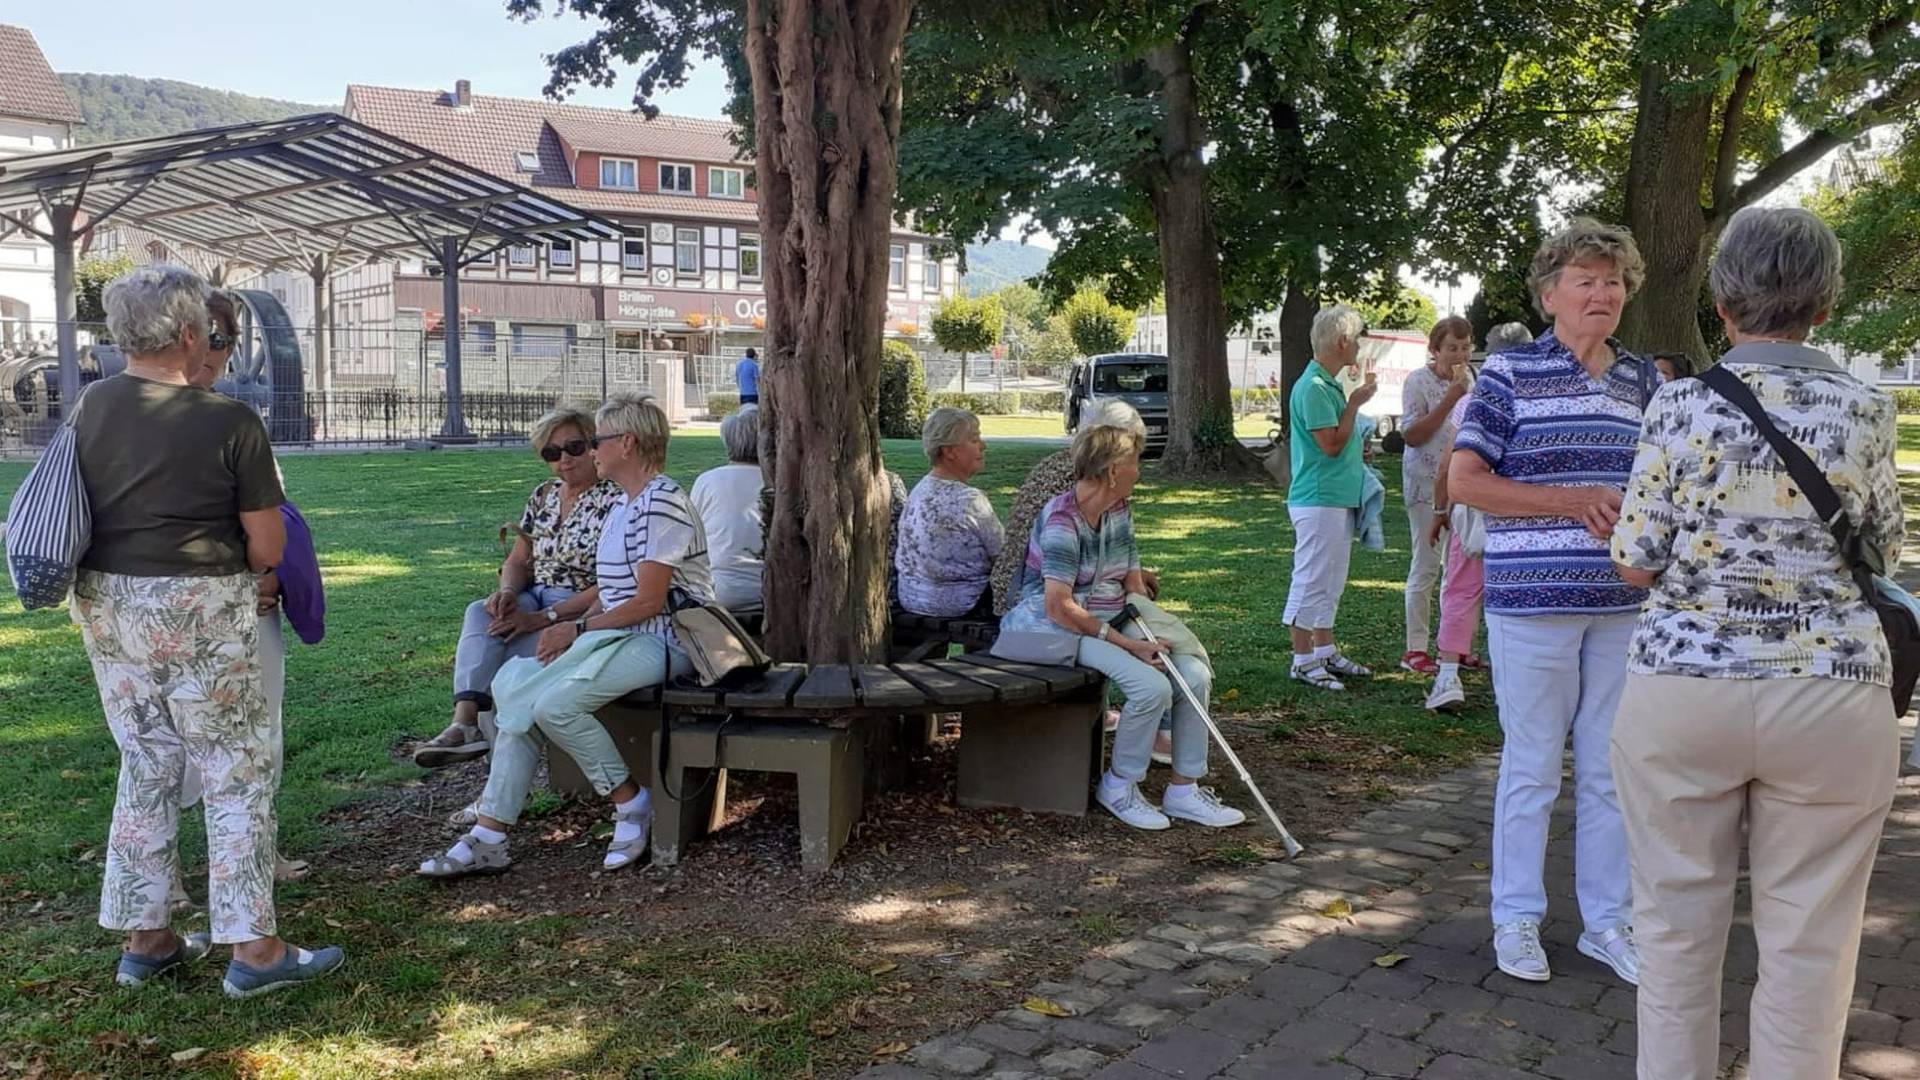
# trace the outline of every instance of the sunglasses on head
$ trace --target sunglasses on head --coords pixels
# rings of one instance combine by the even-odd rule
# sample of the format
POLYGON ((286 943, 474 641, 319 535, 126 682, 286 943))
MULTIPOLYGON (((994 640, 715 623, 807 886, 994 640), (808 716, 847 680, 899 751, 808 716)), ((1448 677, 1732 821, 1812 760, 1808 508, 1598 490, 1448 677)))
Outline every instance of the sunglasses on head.
POLYGON ((560 444, 549 444, 541 448, 539 455, 545 461, 551 463, 559 461, 563 454, 570 457, 578 457, 586 453, 589 445, 587 440, 576 438, 560 444))

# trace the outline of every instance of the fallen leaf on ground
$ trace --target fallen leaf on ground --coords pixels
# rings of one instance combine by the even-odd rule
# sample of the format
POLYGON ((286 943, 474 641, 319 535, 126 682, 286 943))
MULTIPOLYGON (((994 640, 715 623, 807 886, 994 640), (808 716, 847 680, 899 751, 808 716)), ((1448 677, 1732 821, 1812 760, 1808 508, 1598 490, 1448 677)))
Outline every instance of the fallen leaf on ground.
POLYGON ((838 1034, 839 1028, 829 1020, 815 1020, 809 1026, 809 1031, 815 1036, 821 1038, 830 1038, 838 1034))
POLYGON ((73 780, 86 779, 86 773, 70 768, 61 770, 59 775, 61 779, 73 780))
POLYGON ((1407 954, 1397 953, 1389 953, 1377 957, 1371 962, 1376 966, 1382 968, 1392 968, 1411 958, 1407 954))
POLYGON ((1113 874, 1097 874, 1088 879, 1088 886, 1105 888, 1116 886, 1119 882, 1118 876, 1113 874))
POLYGON ((880 976, 889 973, 898 969, 898 964, 893 962, 886 962, 869 969, 868 974, 872 976, 880 976))
POLYGON ((1517 1027, 1517 1021, 1505 1018, 1495 1017, 1494 1019, 1503 1026, 1511 1029, 1517 1027))
POLYGON ((1221 695, 1221 701, 1233 701, 1238 700, 1241 695, 1239 689, 1235 688, 1230 688, 1221 695))
POLYGON ((1325 917, 1332 919, 1343 919, 1350 918, 1353 912, 1350 902, 1343 898, 1335 900, 1320 908, 1317 912, 1325 917))
POLYGON ((173 1062, 180 1063, 187 1063, 196 1060, 208 1052, 206 1047, 195 1047, 172 1053, 170 1057, 173 1062))
POLYGON ((1489 863, 1485 861, 1475 861, 1470 864, 1473 869, 1483 871, 1489 869, 1489 863))
POLYGON ((903 1041, 885 1044, 873 1050, 873 1056, 878 1057, 895 1056, 906 1052, 909 1048, 909 1043, 903 1041))
POLYGON ((928 892, 928 896, 932 899, 942 899, 960 896, 968 893, 968 887, 957 883, 949 883, 937 886, 928 892))
POLYGON ((1022 1002, 1022 1008, 1038 1014, 1058 1018, 1066 1018, 1074 1015, 1072 1011, 1059 1003, 1041 997, 1030 997, 1022 1002))

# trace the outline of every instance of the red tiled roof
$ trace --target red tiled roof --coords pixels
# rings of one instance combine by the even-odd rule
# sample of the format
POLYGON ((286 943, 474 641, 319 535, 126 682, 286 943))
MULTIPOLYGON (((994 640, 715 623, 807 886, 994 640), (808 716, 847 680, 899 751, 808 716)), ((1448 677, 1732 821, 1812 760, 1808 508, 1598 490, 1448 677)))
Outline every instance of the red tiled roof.
POLYGON ((729 137, 735 126, 730 122, 660 115, 650 122, 640 115, 607 110, 590 110, 612 114, 606 117, 552 116, 547 120, 554 130, 577 151, 592 151, 621 155, 707 163, 730 163, 738 160, 738 152, 729 137))
POLYGON ((54 73, 30 31, 22 27, 0 24, 0 115, 82 124, 84 117, 54 73))

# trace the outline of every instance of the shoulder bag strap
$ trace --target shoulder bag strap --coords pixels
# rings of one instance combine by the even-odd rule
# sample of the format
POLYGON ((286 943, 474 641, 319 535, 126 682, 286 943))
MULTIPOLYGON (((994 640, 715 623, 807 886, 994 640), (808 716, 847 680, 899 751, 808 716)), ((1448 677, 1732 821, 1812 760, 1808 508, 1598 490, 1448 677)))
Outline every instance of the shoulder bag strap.
POLYGON ((1706 385, 1742 411, 1781 459, 1793 480, 1806 495, 1820 520, 1831 530, 1842 554, 1857 578, 1873 571, 1864 564, 1855 525, 1846 515, 1840 498, 1823 472, 1802 448, 1778 428, 1746 383, 1724 365, 1716 364, 1697 376, 1706 385))

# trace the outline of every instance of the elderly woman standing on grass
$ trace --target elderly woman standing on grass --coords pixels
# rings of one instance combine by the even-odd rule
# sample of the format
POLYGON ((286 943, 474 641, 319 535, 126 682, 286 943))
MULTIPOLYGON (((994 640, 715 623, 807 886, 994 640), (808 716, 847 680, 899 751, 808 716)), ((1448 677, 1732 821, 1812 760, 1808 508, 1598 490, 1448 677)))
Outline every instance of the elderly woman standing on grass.
POLYGON ((1309 331, 1315 358, 1296 382, 1289 399, 1291 482, 1286 496, 1295 538, 1291 578, 1282 622, 1289 628, 1292 648, 1290 678, 1321 690, 1344 691, 1343 678, 1369 678, 1374 672, 1339 653, 1334 630, 1340 600, 1346 586, 1363 484, 1362 441, 1357 425, 1358 410, 1378 392, 1372 374, 1349 397, 1336 379, 1348 366, 1356 366, 1366 323, 1351 307, 1337 305, 1318 312, 1309 331))
POLYGON ((497 671, 508 658, 533 655, 539 633, 590 610, 596 599, 595 553, 604 525, 621 495, 616 485, 597 477, 589 452, 594 417, 580 409, 563 405, 538 419, 532 431, 531 444, 553 474, 528 497, 513 545, 499 572, 498 590, 468 606, 454 657, 453 721, 439 734, 414 750, 414 764, 430 769, 478 758, 491 747, 479 724, 479 713, 495 708, 490 686, 497 671))
POLYGON ((100 924, 129 933, 116 978, 130 987, 205 956, 214 942, 234 946, 223 989, 231 997, 251 996, 319 977, 342 963, 340 949, 301 950, 277 938, 274 889, 276 764, 271 727, 262 687, 256 607, 259 576, 280 563, 286 539, 280 508, 283 496, 265 428, 251 408, 190 385, 188 375, 203 363, 209 333, 208 288, 198 276, 176 266, 151 266, 132 271, 109 286, 104 296, 110 330, 127 355, 126 371, 92 385, 74 410, 76 445, 92 520, 92 542, 82 559, 71 606, 92 661, 106 718, 122 755, 118 790, 104 868, 100 924), (189 762, 204 776, 212 933, 181 937, 170 928, 170 888, 178 866, 177 835, 183 783, 189 762))
MULTIPOLYGON (((1452 710, 1465 702, 1465 692, 1460 669, 1480 670, 1485 662, 1471 651, 1479 627, 1484 590, 1484 568, 1481 554, 1468 555, 1459 536, 1451 533, 1452 508, 1448 488, 1448 469, 1454 450, 1451 436, 1442 449, 1435 479, 1433 516, 1426 528, 1430 543, 1446 542, 1445 583, 1441 591, 1439 629, 1436 637, 1438 670, 1424 707, 1430 711, 1452 710)), ((1523 323, 1511 322, 1490 328, 1486 340, 1486 353, 1490 356, 1530 343, 1534 336, 1523 323)), ((1464 397, 1454 405, 1448 422, 1455 433, 1464 423, 1467 401, 1464 397)))
POLYGON ((1004 543, 1003 529, 985 494, 967 483, 985 465, 986 449, 977 417, 962 408, 943 407, 932 410, 923 427, 923 445, 932 469, 913 488, 900 523, 896 544, 900 604, 907 612, 938 617, 991 614, 991 592, 989 584, 993 564, 1004 543))
MULTIPOLYGON (((1852 993, 1866 891, 1896 778, 1899 731, 1888 700, 1892 661, 1882 629, 1831 530, 1756 426, 1705 380, 1668 384, 1652 403, 1611 546, 1624 577, 1653 590, 1632 637, 1627 683, 1613 731, 1612 759, 1630 842, 1636 922, 1643 959, 1638 1005, 1638 1068, 1642 1080, 1711 1080, 1719 1063, 1721 970, 1735 899, 1744 827, 1760 968, 1752 999, 1750 1068, 1755 1077, 1830 1077, 1837 1074, 1852 993)), ((1860 382, 1805 340, 1826 319, 1841 289, 1841 248, 1831 229, 1806 210, 1749 208, 1734 216, 1721 239, 1709 282, 1732 347, 1720 362, 1828 479, 1857 538, 1890 566, 1898 561, 1904 520, 1895 466, 1896 412, 1888 396, 1860 382)))
POLYGON ((1401 426, 1407 448, 1402 459, 1403 499, 1410 526, 1412 556, 1405 591, 1406 650, 1400 662, 1402 669, 1425 675, 1437 675, 1439 669, 1430 652, 1434 592, 1440 581, 1443 557, 1439 543, 1430 540, 1428 530, 1436 503, 1436 479, 1441 460, 1452 445, 1456 425, 1452 411, 1472 387, 1468 361, 1472 347, 1472 324, 1458 315, 1440 319, 1430 331, 1428 364, 1408 375, 1403 391, 1401 426))
POLYGON ((1015 587, 1020 599, 1002 620, 1002 639, 1015 632, 1069 635, 1077 663, 1100 670, 1118 685, 1127 698, 1115 736, 1111 766, 1098 785, 1095 799, 1123 822, 1147 830, 1167 829, 1173 817, 1215 827, 1239 825, 1246 817, 1195 782, 1206 774, 1208 732, 1200 715, 1174 688, 1165 667, 1174 664, 1202 703, 1211 695, 1212 673, 1202 654, 1176 643, 1193 635, 1166 613, 1153 610, 1156 634, 1165 626, 1162 643, 1147 643, 1137 625, 1115 632, 1110 623, 1131 599, 1147 611, 1146 588, 1135 543, 1130 498, 1139 476, 1144 437, 1129 426, 1084 425, 1073 441, 1074 484, 1046 504, 1030 532, 1025 563, 1015 587), (1159 809, 1141 795, 1138 784, 1148 770, 1160 718, 1171 708, 1173 774, 1159 809))
POLYGON ((701 518, 710 546, 710 559, 718 602, 736 616, 751 617, 763 613, 764 546, 765 518, 762 503, 767 489, 758 456, 760 411, 757 406, 747 406, 727 416, 720 425, 721 436, 729 463, 698 475, 689 498, 701 518))
POLYGON ((1626 230, 1578 218, 1544 242, 1532 263, 1529 282, 1540 310, 1554 327, 1529 345, 1489 357, 1474 387, 1450 464, 1450 498, 1486 512, 1485 595, 1496 697, 1504 739, 1495 809, 1491 904, 1497 967, 1514 978, 1543 982, 1552 974, 1538 934, 1547 909, 1544 870, 1551 811, 1560 790, 1563 754, 1571 730, 1576 790, 1576 891, 1584 927, 1576 948, 1634 984, 1640 967, 1632 933, 1625 836, 1608 756, 1608 739, 1625 676, 1625 656, 1644 591, 1621 579, 1608 548, 1640 431, 1641 415, 1659 380, 1652 364, 1629 354, 1612 338, 1626 302, 1643 279, 1643 261, 1626 230))
POLYGON ((646 394, 619 391, 599 408, 593 445, 596 469, 623 492, 597 547, 598 606, 541 633, 535 658, 518 658, 503 666, 495 681, 499 734, 475 826, 443 855, 424 860, 417 871, 425 877, 446 878, 505 871, 509 864, 507 832, 521 813, 547 741, 572 758, 599 793, 612 800, 614 831, 602 867, 613 871, 636 863, 648 848, 651 816, 649 792, 629 771, 613 739, 593 713, 598 708, 636 690, 660 684, 692 668, 675 635, 671 615, 676 594, 696 603, 711 601, 713 586, 704 529, 686 494, 665 472, 670 428, 665 412, 646 394))

